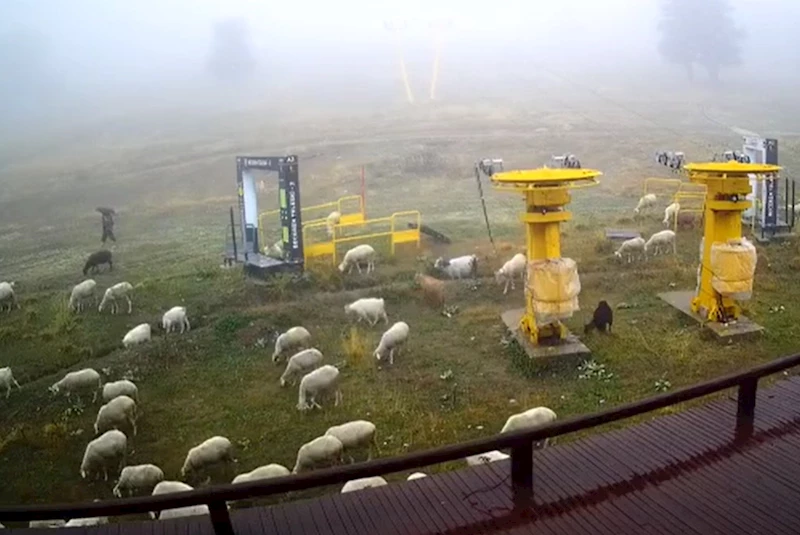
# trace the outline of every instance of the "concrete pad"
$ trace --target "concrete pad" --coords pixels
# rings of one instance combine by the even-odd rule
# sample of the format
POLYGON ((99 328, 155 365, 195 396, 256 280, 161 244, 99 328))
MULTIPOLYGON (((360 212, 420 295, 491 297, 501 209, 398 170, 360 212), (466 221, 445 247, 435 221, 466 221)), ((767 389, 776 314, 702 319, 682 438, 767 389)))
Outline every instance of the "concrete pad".
POLYGON ((566 358, 585 357, 591 354, 589 348, 582 343, 576 335, 568 332, 565 340, 546 340, 542 343, 538 345, 532 344, 528 338, 522 335, 518 327, 519 323, 525 312, 525 308, 520 308, 507 311, 501 314, 502 321, 513 334, 517 341, 531 359, 537 359, 548 360, 552 358, 566 358))
POLYGON ((694 297, 694 292, 690 291, 672 291, 658 294, 658 297, 667 303, 702 325, 716 336, 718 339, 729 340, 763 332, 764 328, 751 320, 741 314, 737 320, 726 325, 718 322, 711 322, 706 320, 691 310, 691 301, 694 297))

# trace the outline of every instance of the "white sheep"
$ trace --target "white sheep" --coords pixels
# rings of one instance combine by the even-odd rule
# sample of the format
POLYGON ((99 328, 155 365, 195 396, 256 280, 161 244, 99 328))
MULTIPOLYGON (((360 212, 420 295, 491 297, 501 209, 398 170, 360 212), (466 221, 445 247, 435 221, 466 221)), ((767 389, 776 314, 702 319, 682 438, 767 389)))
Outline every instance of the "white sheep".
POLYGON ((126 333, 122 341, 124 347, 127 348, 147 342, 151 340, 151 335, 152 331, 151 327, 148 323, 144 323, 138 325, 126 333))
MULTIPOLYGON (((547 407, 540 406, 530 409, 521 413, 515 414, 508 418, 500 433, 512 432, 524 429, 535 429, 553 422, 557 419, 556 413, 547 407)), ((546 439, 536 446, 546 447, 548 440, 546 439)))
POLYGON ((308 330, 301 326, 295 326, 280 334, 276 339, 274 351, 272 357, 272 361, 276 363, 282 354, 289 351, 294 351, 303 348, 309 348, 311 344, 311 335, 308 330))
POLYGON ((130 428, 135 437, 137 430, 136 422, 137 416, 137 410, 135 401, 128 396, 122 395, 111 400, 100 408, 94 426, 95 434, 99 434, 112 429, 119 429, 125 427, 130 428))
POLYGON ((655 206, 658 197, 654 194, 650 193, 651 194, 646 194, 640 198, 636 207, 633 212, 637 214, 651 207, 655 206))
MULTIPOLYGON (((368 461, 372 458, 373 448, 377 451, 378 448, 376 440, 376 426, 371 422, 363 420, 355 420, 340 425, 330 427, 325 433, 325 435, 334 436, 342 442, 345 451, 350 451, 364 447, 368 447, 368 461)), ((351 455, 351 462, 354 460, 351 455)))
POLYGON ((396 350, 399 353, 401 347, 406 343, 409 332, 409 327, 407 323, 401 321, 393 324, 388 330, 384 332, 377 348, 375 349, 374 354, 377 360, 381 360, 388 354, 389 360, 389 364, 393 365, 394 354, 396 350))
POLYGON ((477 265, 478 259, 476 255, 467 255, 454 258, 448 260, 440 257, 434 262, 434 267, 452 279, 461 279, 470 276, 477 276, 477 265))
POLYGON ((620 246, 614 254, 617 258, 621 258, 625 255, 628 263, 629 263, 638 256, 644 257, 645 253, 645 240, 641 237, 637 237, 631 239, 625 240, 620 246))
POLYGON ((326 221, 327 232, 329 237, 333 237, 335 232, 335 227, 340 223, 341 219, 341 213, 338 211, 333 211, 327 216, 326 221))
POLYGON ((201 444, 190 449, 187 455, 180 474, 185 478, 188 476, 199 473, 212 466, 224 462, 234 462, 232 444, 228 438, 220 436, 215 436, 206 440, 201 444))
MULTIPOLYGON (((191 516, 210 514, 207 505, 196 505, 166 510, 161 511, 158 517, 161 520, 191 516)), ((164 494, 183 492, 193 490, 191 486, 182 482, 176 481, 161 481, 154 488, 152 494, 154 496, 164 494)), ((151 518, 156 519, 156 514, 151 512, 151 518)))
POLYGON ((68 373, 60 380, 49 387, 49 391, 54 395, 65 390, 68 400, 74 392, 80 401, 80 392, 89 390, 93 391, 92 404, 96 401, 98 392, 101 387, 101 376, 96 370, 88 368, 77 371, 68 373))
POLYGON ((129 397, 138 403, 139 401, 137 386, 132 382, 128 380, 119 380, 121 381, 108 382, 103 385, 102 392, 102 400, 106 403, 117 397, 124 395, 129 397))
POLYGON ((341 493, 346 493, 360 490, 368 488, 374 488, 388 485, 388 482, 382 476, 375 476, 371 477, 367 477, 348 481, 341 489, 341 493))
POLYGON ((333 392, 334 396, 334 406, 338 406, 342 401, 342 396, 339 386, 339 380, 340 372, 335 366, 329 365, 324 365, 305 375, 302 379, 299 386, 299 396, 297 409, 302 411, 310 409, 314 407, 322 408, 317 401, 317 397, 329 392, 333 392))
POLYGON ((385 302, 383 298, 362 298, 344 306, 345 314, 347 317, 354 315, 357 317, 357 322, 364 320, 372 327, 382 318, 388 325, 388 317, 385 311, 385 302))
POLYGON ((505 283, 503 295, 506 295, 510 284, 512 290, 515 289, 514 279, 519 278, 524 282, 527 264, 527 259, 524 254, 518 253, 509 260, 505 262, 501 268, 495 272, 495 278, 498 284, 505 283))
POLYGON ((168 333, 179 328, 182 335, 185 331, 189 331, 191 327, 187 315, 186 307, 180 306, 175 306, 168 310, 162 317, 162 328, 168 333))
POLYGON ((16 298, 16 295, 14 290, 15 284, 14 282, 4 282, 0 282, 0 311, 3 311, 6 307, 6 303, 8 303, 8 308, 7 312, 10 313, 15 306, 19 309, 19 304, 16 298))
POLYGON ((107 516, 101 516, 99 517, 77 518, 67 521, 62 527, 78 527, 97 526, 107 524, 110 522, 107 516))
POLYGON ((664 218, 662 222, 664 226, 669 226, 670 222, 673 218, 677 218, 680 210, 680 204, 677 202, 673 202, 665 208, 664 214, 664 218))
POLYGON ((416 472, 411 474, 407 477, 407 481, 411 481, 419 479, 426 478, 427 476, 428 475, 422 472, 416 472))
POLYGON ((119 471, 126 463, 127 437, 121 431, 115 430, 110 430, 99 437, 89 442, 86 448, 81 465, 80 470, 81 477, 85 479, 91 475, 98 473, 102 470, 105 480, 108 481, 108 473, 109 467, 118 466, 119 471))
POLYGON ((285 386, 288 381, 293 379, 300 374, 305 374, 319 367, 323 360, 323 355, 317 348, 310 348, 299 352, 288 359, 285 370, 280 378, 280 387, 285 386))
POLYGON ((151 464, 144 464, 140 465, 127 466, 122 469, 119 479, 113 490, 113 495, 117 497, 130 496, 137 494, 149 494, 155 487, 159 483, 164 480, 164 473, 158 466, 151 464))
POLYGON ((660 251, 667 249, 671 245, 674 254, 676 251, 675 232, 671 230, 663 230, 652 235, 645 244, 645 253, 646 255, 650 253, 651 249, 654 251, 653 256, 658 255, 660 251))
POLYGON ((287 467, 275 463, 259 467, 249 472, 237 475, 232 482, 234 484, 285 476, 292 474, 287 467))
POLYGON ((300 447, 297 454, 296 463, 291 473, 297 473, 317 467, 326 466, 340 462, 343 449, 343 445, 340 440, 335 437, 327 435, 316 438, 300 447))
POLYGON ((96 297, 95 293, 97 284, 93 279, 87 279, 73 287, 69 301, 69 308, 74 311, 80 312, 85 309, 84 301, 94 297, 96 305, 96 297))
POLYGON ((362 244, 348 250, 338 268, 340 272, 345 272, 350 273, 355 265, 359 274, 362 273, 360 264, 367 263, 366 273, 368 274, 375 269, 375 262, 376 252, 370 245, 362 244))
POLYGON ((18 382, 14 378, 10 367, 0 368, 0 388, 5 387, 6 391, 6 399, 8 399, 11 392, 12 386, 16 386, 19 391, 21 388, 18 382))
POLYGON ((467 457, 466 460, 468 466, 472 467, 504 460, 510 458, 510 456, 497 450, 490 451, 467 457))
POLYGON ((127 282, 120 282, 110 287, 106 290, 98 308, 98 312, 102 312, 106 305, 110 303, 112 315, 118 313, 118 299, 123 299, 127 300, 128 306, 128 314, 131 314, 132 310, 132 302, 129 295, 133 288, 131 284, 127 282))

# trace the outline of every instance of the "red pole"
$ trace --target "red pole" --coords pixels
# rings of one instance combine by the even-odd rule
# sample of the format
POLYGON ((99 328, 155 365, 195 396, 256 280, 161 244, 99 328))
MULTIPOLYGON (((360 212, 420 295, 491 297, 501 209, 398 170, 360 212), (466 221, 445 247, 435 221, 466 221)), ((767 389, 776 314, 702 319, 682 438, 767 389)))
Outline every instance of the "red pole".
POLYGON ((361 194, 362 202, 361 200, 362 208, 362 214, 365 215, 366 209, 366 197, 365 174, 365 168, 362 164, 361 171, 361 194))

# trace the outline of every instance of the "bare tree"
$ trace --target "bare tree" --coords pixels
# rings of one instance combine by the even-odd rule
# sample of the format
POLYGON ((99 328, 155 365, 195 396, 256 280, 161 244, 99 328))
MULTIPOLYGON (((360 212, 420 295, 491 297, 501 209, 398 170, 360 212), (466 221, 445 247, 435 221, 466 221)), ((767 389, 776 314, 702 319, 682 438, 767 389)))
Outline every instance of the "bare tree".
POLYGON ((244 19, 226 19, 215 24, 212 48, 208 63, 209 71, 217 78, 227 80, 241 80, 252 75, 255 68, 255 61, 252 51, 252 44, 248 25, 244 19))
POLYGON ((707 71, 710 79, 714 82, 719 81, 719 73, 722 68, 740 65, 742 61, 742 43, 745 36, 744 31, 735 24, 733 11, 728 0, 662 0, 662 19, 659 25, 660 34, 659 51, 666 61, 684 67, 690 80, 694 79, 694 66, 698 65, 707 71))

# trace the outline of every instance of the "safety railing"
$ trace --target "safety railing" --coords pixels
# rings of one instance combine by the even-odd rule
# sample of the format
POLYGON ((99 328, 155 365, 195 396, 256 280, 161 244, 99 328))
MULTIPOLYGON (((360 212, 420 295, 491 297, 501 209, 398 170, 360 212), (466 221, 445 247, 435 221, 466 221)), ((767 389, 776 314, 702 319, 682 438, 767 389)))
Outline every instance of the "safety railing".
POLYGON ((683 182, 679 179, 651 178, 646 178, 644 182, 644 195, 651 194, 662 195, 666 194, 671 198, 680 188, 683 182))
POLYGON ((673 229, 676 233, 679 228, 679 222, 680 214, 690 214, 697 219, 701 219, 705 210, 706 192, 687 190, 679 190, 673 198, 673 202, 678 203, 680 207, 673 220, 673 229))
POLYGON ((0 522, 77 518, 137 514, 205 504, 209 509, 214 531, 217 535, 234 535, 227 502, 268 496, 346 482, 350 480, 416 469, 426 466, 453 461, 492 450, 511 450, 510 483, 515 506, 521 508, 529 506, 533 497, 534 443, 547 439, 604 425, 703 397, 734 387, 739 388, 734 440, 745 441, 751 437, 753 432, 758 382, 761 378, 800 365, 800 354, 795 354, 747 370, 595 413, 557 421, 537 429, 511 432, 399 456, 270 479, 202 488, 179 493, 77 504, 0 506, 0 522))
POLYGON ((398 245, 409 243, 415 243, 419 248, 421 238, 420 231, 421 215, 418 210, 395 212, 389 217, 342 222, 334 227, 332 236, 328 234, 327 223, 323 221, 304 225, 303 230, 304 256, 307 263, 321 257, 330 257, 332 265, 336 265, 338 260, 339 246, 357 243, 365 243, 377 240, 388 239, 390 255, 394 256, 398 245), (349 231, 362 229, 366 227, 382 227, 386 229, 378 232, 353 233, 349 231), (406 220, 413 223, 413 229, 407 224, 402 223, 406 220), (316 238, 321 235, 325 237, 321 240, 316 238))

